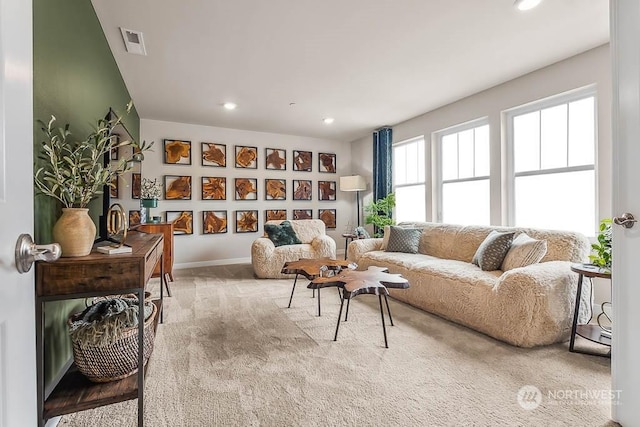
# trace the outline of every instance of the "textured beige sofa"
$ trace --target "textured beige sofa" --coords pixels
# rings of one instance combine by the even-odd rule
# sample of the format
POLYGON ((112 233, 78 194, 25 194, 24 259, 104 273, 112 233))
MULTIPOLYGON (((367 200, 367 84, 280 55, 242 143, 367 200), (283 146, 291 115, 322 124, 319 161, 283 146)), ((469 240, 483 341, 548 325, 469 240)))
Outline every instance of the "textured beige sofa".
MULTIPOLYGON (((590 246, 587 238, 577 233, 544 230, 498 227, 464 226, 430 223, 415 223, 416 227, 423 229, 417 254, 381 251, 382 239, 355 240, 348 246, 348 257, 363 270, 373 265, 388 267, 391 273, 400 273, 409 280, 411 288, 407 290, 390 290, 391 295, 397 299, 516 346, 530 347, 564 341, 570 337, 578 275, 570 271, 570 262, 587 262, 590 246), (539 263, 506 271, 483 271, 471 262, 476 250, 491 230, 508 230, 523 231, 533 238, 547 240, 548 252, 539 263)), ((586 321, 591 303, 589 283, 585 283, 582 294, 584 300, 581 304, 581 321, 586 321)))
MULTIPOLYGON (((289 220, 298 238, 303 244, 288 245, 276 247, 268 237, 260 237, 253 242, 251 250, 252 263, 255 274, 258 278, 285 278, 291 276, 282 274, 280 272, 285 262, 297 260, 303 258, 336 257, 336 242, 327 235, 324 222, 316 219, 308 220, 289 220)), ((284 221, 268 221, 267 224, 279 224, 284 221)))

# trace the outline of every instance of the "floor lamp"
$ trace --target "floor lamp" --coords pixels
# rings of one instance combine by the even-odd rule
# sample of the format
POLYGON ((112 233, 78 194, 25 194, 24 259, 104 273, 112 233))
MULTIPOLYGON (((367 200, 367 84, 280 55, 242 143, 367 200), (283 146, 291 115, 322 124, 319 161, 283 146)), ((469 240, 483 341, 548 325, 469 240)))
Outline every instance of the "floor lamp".
POLYGON ((359 192, 365 190, 366 190, 366 182, 363 176, 357 175, 350 176, 340 177, 340 190, 347 192, 356 192, 357 214, 357 226, 360 227, 360 203, 359 192))

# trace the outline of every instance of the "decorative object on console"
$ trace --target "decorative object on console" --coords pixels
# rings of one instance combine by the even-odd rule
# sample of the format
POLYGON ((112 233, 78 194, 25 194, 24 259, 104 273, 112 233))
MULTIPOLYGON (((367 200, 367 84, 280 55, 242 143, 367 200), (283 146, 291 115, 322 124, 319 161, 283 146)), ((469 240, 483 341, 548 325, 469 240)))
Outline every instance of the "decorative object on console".
POLYGON ((336 209, 320 209, 318 212, 318 218, 324 222, 327 229, 336 229, 336 209))
POLYGON ((290 222, 285 220, 279 224, 265 224, 264 230, 268 237, 273 243, 275 247, 286 245, 296 245, 302 243, 294 231, 290 222))
POLYGON ((257 200, 257 179, 253 178, 235 178, 235 200, 257 200))
POLYGON ((308 201, 312 200, 312 180, 293 180, 293 200, 303 200, 308 201))
POLYGON ((166 200, 191 200, 191 176, 184 176, 166 175, 165 177, 164 175, 165 197, 166 200))
POLYGON ((164 164, 172 164, 191 165, 191 141, 164 139, 164 164))
POLYGON ((227 210, 219 210, 217 211, 203 211, 203 234, 215 234, 226 233, 228 230, 227 210))
POLYGON ((286 150, 282 149, 265 148, 266 156, 266 169, 282 170, 286 170, 286 150))
POLYGON ((356 192, 357 216, 357 226, 360 226, 360 199, 359 192, 365 190, 366 190, 366 182, 363 176, 356 175, 350 176, 340 177, 340 190, 348 192, 356 192))
POLYGON ((226 200, 226 177, 202 177, 201 194, 202 200, 226 200))
POLYGON ((174 227, 174 235, 189 235, 193 234, 193 211, 166 211, 166 222, 173 223, 174 227))
POLYGON ((326 153, 319 153, 319 171, 327 173, 336 173, 336 154, 326 153))
POLYGON ((500 269, 504 259, 511 246, 515 232, 499 232, 495 230, 492 230, 478 248, 472 260, 472 263, 478 266, 484 271, 494 271, 500 269))
POLYGON ((605 218, 600 221, 599 230, 596 243, 591 244, 592 252, 589 256, 591 263, 610 272, 612 263, 611 252, 612 233, 611 226, 613 221, 609 218, 605 218))
POLYGON ((294 150, 293 153, 293 171, 301 171, 312 172, 312 152, 308 151, 304 151, 294 150))
POLYGON ((282 179, 265 179, 265 196, 266 200, 286 200, 286 180, 282 179))
POLYGON ((201 166, 222 167, 226 167, 226 145, 222 144, 219 144, 204 142, 201 143, 202 159, 201 166))
POLYGON ((143 178, 141 183, 140 200, 140 223, 144 224, 151 221, 150 209, 158 207, 158 200, 162 195, 162 186, 155 178, 153 181, 147 178, 143 178))
POLYGON ((236 211, 236 233, 258 232, 258 210, 243 210, 241 211, 236 211))
MULTIPOLYGON (((133 162, 131 157, 122 156, 115 165, 109 163, 112 150, 126 146, 139 147, 135 141, 114 139, 114 129, 122 122, 118 116, 109 114, 108 118, 98 119, 95 128, 85 139, 71 143, 68 138, 71 134, 68 123, 65 127, 54 127, 56 119, 52 116, 48 123, 38 121, 46 138, 41 144, 42 150, 34 177, 35 186, 40 193, 58 200, 63 206, 63 214, 53 229, 53 239, 61 244, 63 257, 80 256, 88 255, 91 251, 96 234, 96 228, 88 213, 87 207, 90 201, 104 193, 105 188, 113 186, 113 180, 132 168, 133 162), (80 210, 71 211, 76 208, 80 210)), ((147 150, 152 144, 143 143, 140 149, 147 150)), ((127 107, 127 113, 132 106, 131 102, 127 107)))
POLYGON ((366 214, 365 223, 374 225, 374 233, 375 237, 382 237, 383 231, 385 226, 395 225, 395 221, 391 216, 396 203, 394 193, 389 193, 387 196, 369 204, 365 209, 366 214))
POLYGON ((318 189, 319 197, 318 197, 320 201, 336 201, 336 181, 318 181, 318 189))
POLYGON ((239 146, 235 145, 235 167, 240 168, 244 168, 257 169, 257 147, 243 146, 239 146))

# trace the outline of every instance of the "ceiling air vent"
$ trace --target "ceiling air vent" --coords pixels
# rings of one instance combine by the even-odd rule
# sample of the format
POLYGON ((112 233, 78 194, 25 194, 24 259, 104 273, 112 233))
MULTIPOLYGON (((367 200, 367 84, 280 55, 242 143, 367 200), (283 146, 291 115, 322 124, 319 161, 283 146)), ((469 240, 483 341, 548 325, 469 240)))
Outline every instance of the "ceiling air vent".
POLYGON ((144 44, 143 33, 138 31, 131 30, 120 27, 123 38, 127 52, 134 54, 142 55, 146 56, 146 50, 144 44))

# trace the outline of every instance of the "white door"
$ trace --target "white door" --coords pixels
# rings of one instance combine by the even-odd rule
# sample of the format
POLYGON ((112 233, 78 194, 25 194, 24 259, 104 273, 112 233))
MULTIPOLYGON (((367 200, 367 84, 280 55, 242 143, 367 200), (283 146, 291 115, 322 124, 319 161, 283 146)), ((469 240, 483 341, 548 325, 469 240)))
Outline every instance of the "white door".
MULTIPOLYGON (((612 118, 613 140, 613 212, 616 217, 628 212, 640 219, 640 132, 640 37, 640 3, 636 0, 611 0, 611 41, 613 64, 613 114, 612 118)), ((640 285, 638 264, 640 260, 640 225, 636 223, 631 229, 614 225, 613 244, 612 290, 613 322, 612 349, 612 390, 620 396, 618 404, 612 406, 612 418, 624 426, 640 426, 640 362, 640 285)))
POLYGON ((18 274, 14 262, 14 252, 17 239, 21 233, 33 233, 33 165, 32 58, 32 2, 23 0, 0 0, 0 427, 26 427, 36 425, 36 376, 34 279, 33 270, 26 274, 18 274))

